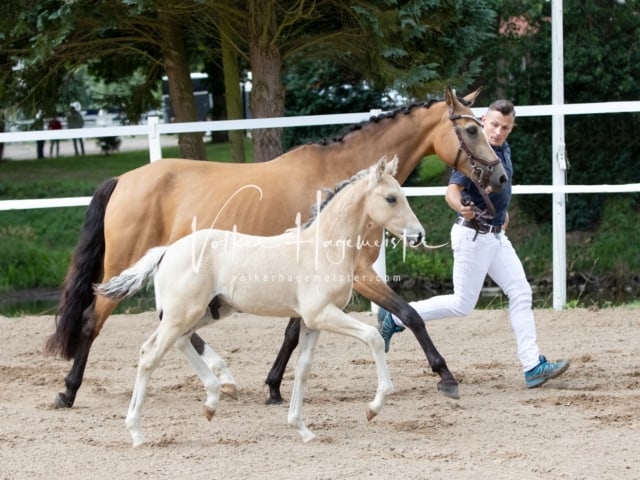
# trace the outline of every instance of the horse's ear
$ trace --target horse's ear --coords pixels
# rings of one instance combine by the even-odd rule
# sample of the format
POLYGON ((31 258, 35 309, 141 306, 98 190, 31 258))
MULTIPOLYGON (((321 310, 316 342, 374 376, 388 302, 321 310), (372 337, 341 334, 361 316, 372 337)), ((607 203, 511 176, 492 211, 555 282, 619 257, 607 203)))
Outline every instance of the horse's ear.
POLYGON ((445 92, 445 97, 446 103, 450 110, 453 110, 458 103, 459 105, 459 101, 456 97, 455 92, 451 87, 452 86, 447 85, 445 92))
POLYGON ((391 161, 386 164, 386 172, 390 174, 391 176, 395 177, 396 174, 398 169, 399 160, 397 155, 394 155, 394 156, 391 161))
POLYGON ((469 106, 472 106, 480 93, 483 87, 479 87, 479 88, 465 96, 464 99, 468 102, 469 106))
MULTIPOLYGON (((446 102, 450 109, 454 110, 456 105, 460 104, 455 91, 449 86, 447 86, 445 94, 446 102)), ((468 102, 468 106, 472 106, 475 100, 480 93, 483 87, 479 87, 478 89, 462 98, 467 102, 468 102)))

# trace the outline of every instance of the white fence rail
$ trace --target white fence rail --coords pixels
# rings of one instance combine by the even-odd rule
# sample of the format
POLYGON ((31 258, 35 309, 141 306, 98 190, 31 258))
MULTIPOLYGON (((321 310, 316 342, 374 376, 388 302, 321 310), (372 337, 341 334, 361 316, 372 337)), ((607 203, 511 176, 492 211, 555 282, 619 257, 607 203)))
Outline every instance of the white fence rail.
MULTIPOLYGON (((149 142, 150 162, 162 158, 160 139, 161 135, 194 132, 241 130, 319 125, 351 124, 367 120, 373 115, 381 113, 380 110, 360 113, 239 120, 161 124, 156 117, 150 117, 148 125, 106 127, 45 131, 11 132, 0 133, 0 143, 20 142, 42 140, 107 137, 114 136, 146 136, 149 142)), ((516 108, 518 117, 640 112, 640 101, 530 106, 520 106, 516 108)), ((592 193, 620 193, 640 191, 640 184, 602 185, 513 185, 513 194, 569 194, 592 193)), ((13 200, 0 200, 0 211, 45 208, 87 206, 91 197, 60 198, 13 200)), ((444 194, 445 187, 413 187, 404 189, 408 196, 436 196, 444 194)), ((564 232, 554 232, 553 246, 564 244, 564 232), (562 234, 562 238, 554 238, 562 234)), ((474 114, 480 116, 487 108, 474 108, 474 114)), ((566 293, 566 285, 560 286, 554 285, 554 290, 559 288, 566 293)), ((566 268, 566 265, 554 265, 554 269, 559 268, 566 268)))

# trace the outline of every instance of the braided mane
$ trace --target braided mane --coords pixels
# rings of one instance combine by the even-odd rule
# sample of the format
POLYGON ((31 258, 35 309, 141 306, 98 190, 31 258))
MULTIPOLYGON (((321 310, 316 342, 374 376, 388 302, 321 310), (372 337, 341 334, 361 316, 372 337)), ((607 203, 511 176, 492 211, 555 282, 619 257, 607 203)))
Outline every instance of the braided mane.
MULTIPOLYGON (((341 143, 348 134, 365 128, 371 124, 376 124, 387 119, 392 119, 399 115, 399 114, 408 115, 414 110, 420 108, 429 108, 434 104, 443 101, 439 99, 433 99, 423 102, 415 102, 409 105, 397 108, 391 111, 379 114, 371 117, 367 120, 347 127, 341 134, 332 138, 327 138, 321 139, 315 142, 309 142, 310 145, 314 144, 318 145, 325 146, 335 143, 341 143)), ((468 102, 462 98, 458 99, 466 106, 468 106, 468 102)))

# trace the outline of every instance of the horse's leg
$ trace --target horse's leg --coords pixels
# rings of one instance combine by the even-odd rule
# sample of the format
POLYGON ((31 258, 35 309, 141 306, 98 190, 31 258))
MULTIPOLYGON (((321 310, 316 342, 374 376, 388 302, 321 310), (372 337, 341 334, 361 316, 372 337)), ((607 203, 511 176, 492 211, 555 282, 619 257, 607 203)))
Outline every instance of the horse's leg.
POLYGON ((71 369, 64 380, 65 386, 65 391, 58 393, 54 401, 56 408, 69 408, 73 406, 78 391, 82 383, 85 370, 87 363, 90 350, 95 339, 98 335, 107 318, 118 303, 117 301, 106 299, 102 297, 96 297, 89 307, 86 308, 82 315, 82 329, 77 339, 78 344, 71 369))
POLYGON ((72 367, 65 380, 66 391, 58 394, 55 400, 55 407, 68 408, 72 406, 81 383, 92 343, 97 335, 102 324, 118 302, 105 306, 106 313, 99 313, 104 318, 96 322, 95 316, 96 302, 91 283, 99 280, 103 267, 103 255, 105 251, 105 229, 104 222, 106 209, 118 180, 113 178, 104 182, 95 191, 86 213, 80 237, 74 251, 71 265, 64 283, 64 288, 56 317, 56 331, 47 339, 46 352, 59 354, 66 359, 75 359, 72 367), (97 331, 93 327, 100 324, 97 331))
POLYGON ((450 398, 459 399, 459 393, 458 382, 449 370, 446 361, 438 351, 427 332, 424 322, 414 309, 403 299, 392 290, 371 270, 370 274, 358 274, 354 289, 366 298, 394 314, 402 320, 403 324, 412 331, 426 356, 432 370, 442 378, 438 383, 438 391, 450 398))
POLYGON ((288 423, 295 428, 301 436, 304 442, 312 440, 315 436, 306 426, 302 418, 302 408, 304 395, 313 360, 314 352, 319 336, 319 330, 313 330, 306 327, 303 322, 299 322, 301 346, 298 360, 295 371, 295 376, 288 415, 288 423))
MULTIPOLYGON (((202 356, 198 354, 187 336, 183 336, 178 339, 175 345, 189 361, 198 376, 202 382, 207 395, 203 412, 206 418, 210 421, 216 411, 219 400, 221 387, 221 383, 209 367, 202 356)), ((216 356, 218 355, 211 350, 216 356)))
POLYGON ((318 315, 314 316, 312 321, 309 321, 309 328, 324 330, 352 337, 357 339, 369 346, 376 366, 377 378, 377 386, 375 398, 368 406, 367 419, 370 420, 380 412, 384 404, 386 396, 392 394, 394 390, 385 356, 383 339, 375 327, 359 321, 345 313, 335 305, 327 304, 318 315))
POLYGON ((284 340, 265 382, 269 388, 269 397, 265 403, 268 405, 282 404, 283 400, 280 391, 280 387, 285 370, 288 362, 299 341, 300 333, 300 318, 291 318, 286 328, 284 336, 284 340))

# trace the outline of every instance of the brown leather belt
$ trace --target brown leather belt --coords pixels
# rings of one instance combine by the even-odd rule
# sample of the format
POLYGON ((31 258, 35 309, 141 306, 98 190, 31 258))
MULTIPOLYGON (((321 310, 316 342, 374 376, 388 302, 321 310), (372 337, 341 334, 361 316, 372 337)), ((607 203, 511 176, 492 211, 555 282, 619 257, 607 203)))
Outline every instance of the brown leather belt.
POLYGON ((501 225, 496 226, 480 222, 472 222, 467 220, 462 217, 458 217, 455 222, 457 224, 469 228, 473 229, 482 234, 488 233, 492 233, 497 234, 503 230, 501 225))

